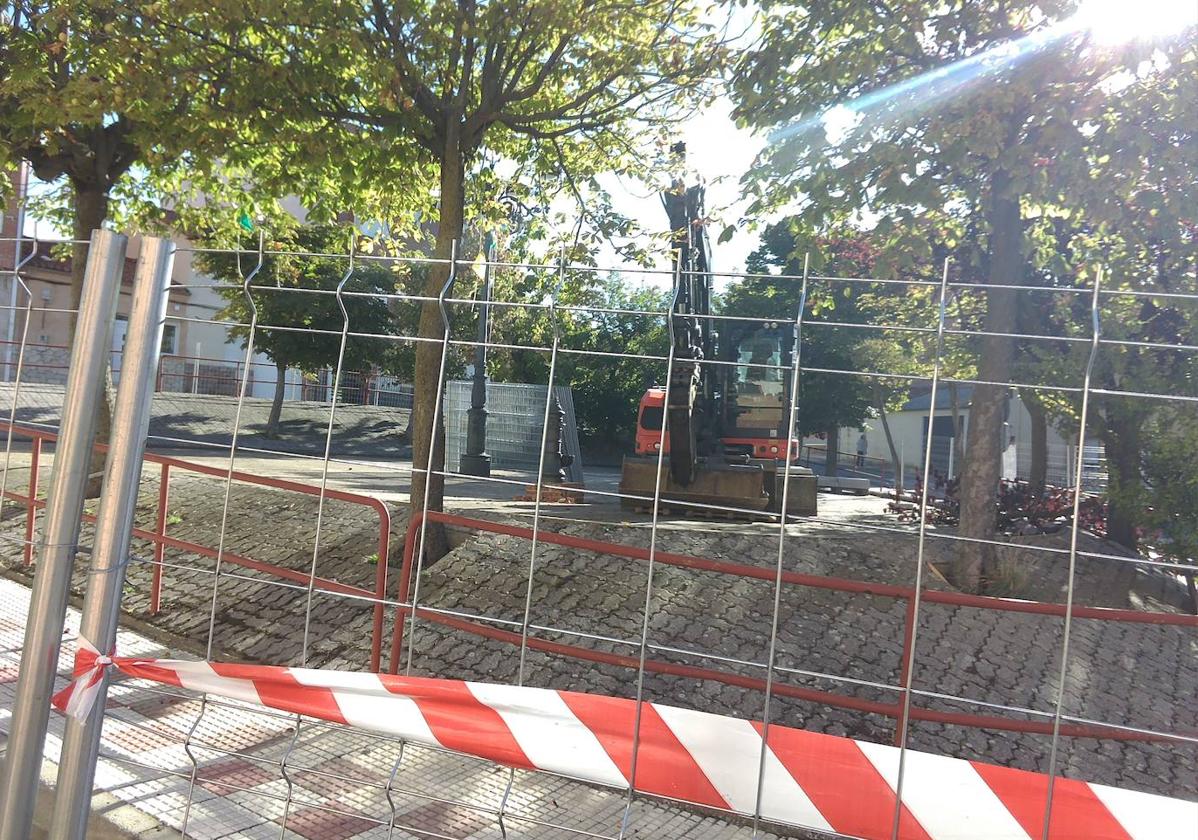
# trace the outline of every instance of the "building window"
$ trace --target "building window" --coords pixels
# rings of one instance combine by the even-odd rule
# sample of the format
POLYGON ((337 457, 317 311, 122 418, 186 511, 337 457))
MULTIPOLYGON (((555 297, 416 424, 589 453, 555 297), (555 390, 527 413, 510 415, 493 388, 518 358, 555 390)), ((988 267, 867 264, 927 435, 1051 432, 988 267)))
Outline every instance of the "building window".
POLYGON ((177 325, 169 324, 164 325, 162 337, 161 353, 165 355, 172 355, 176 353, 177 335, 177 325))

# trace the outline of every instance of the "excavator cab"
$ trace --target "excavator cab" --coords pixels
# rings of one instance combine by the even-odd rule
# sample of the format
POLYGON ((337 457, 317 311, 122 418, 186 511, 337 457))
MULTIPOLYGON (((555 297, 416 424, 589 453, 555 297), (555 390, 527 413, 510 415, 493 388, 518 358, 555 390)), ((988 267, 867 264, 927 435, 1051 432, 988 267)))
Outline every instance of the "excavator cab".
MULTIPOLYGON (((792 329, 789 323, 749 324, 738 330, 734 322, 720 336, 725 364, 721 368, 724 380, 722 438, 725 454, 782 460, 787 457, 786 439, 789 433, 788 413, 791 402, 789 369, 792 349, 792 329)), ((798 456, 798 441, 792 440, 789 448, 791 460, 798 456)))
MULTIPOLYGON (((781 506, 781 483, 786 473, 785 459, 790 458, 791 491, 787 499, 791 515, 815 515, 816 478, 811 471, 796 464, 800 452, 800 440, 792 438, 787 446, 791 377, 792 324, 785 322, 746 325, 743 329, 728 321, 718 339, 720 363, 703 365, 702 379, 713 388, 719 407, 716 426, 719 438, 694 460, 691 482, 685 485, 675 479, 671 466, 675 456, 669 442, 674 438, 669 427, 663 444, 662 427, 667 401, 667 388, 656 386, 645 391, 638 409, 634 456, 625 458, 620 492, 651 498, 655 492, 658 455, 664 445, 661 491, 664 506, 671 510, 704 513, 709 507, 728 506, 748 512, 777 513, 781 506)), ((644 499, 624 500, 625 507, 647 510, 651 504, 644 499)))
MULTIPOLYGON (((737 364, 720 366, 726 377, 726 384, 722 389, 722 401, 726 415, 721 442, 724 456, 732 457, 782 460, 786 458, 787 413, 791 402, 789 371, 791 352, 786 336, 787 328, 775 324, 761 327, 745 336, 746 340, 732 344, 729 361, 737 364)), ((667 389, 655 385, 646 391, 639 404, 635 440, 635 455, 654 456, 661 448, 663 415, 667 389)), ((791 438, 788 457, 794 462, 800 455, 800 440, 791 438)), ((670 453, 668 437, 664 448, 670 453)))

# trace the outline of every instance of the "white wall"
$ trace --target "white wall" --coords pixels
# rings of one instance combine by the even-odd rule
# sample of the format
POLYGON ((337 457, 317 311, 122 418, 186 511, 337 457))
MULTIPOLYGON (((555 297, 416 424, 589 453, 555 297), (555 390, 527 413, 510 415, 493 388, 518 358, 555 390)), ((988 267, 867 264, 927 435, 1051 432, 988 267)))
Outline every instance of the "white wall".
MULTIPOLYGON (((187 317, 185 329, 181 329, 182 338, 177 349, 178 355, 196 358, 212 364, 226 363, 231 367, 237 367, 245 361, 245 350, 240 340, 229 341, 230 326, 214 321, 227 302, 216 289, 209 288, 216 280, 195 270, 188 241, 180 238, 177 242, 181 249, 177 252, 173 275, 174 282, 187 288, 190 294, 183 306, 172 305, 168 318, 172 315, 187 317)), ((247 394, 252 397, 273 398, 278 369, 265 354, 255 353, 252 359, 252 385, 247 394)), ((284 398, 297 401, 301 395, 302 374, 296 370, 288 370, 286 377, 287 387, 284 398)))
MULTIPOLYGON (((888 412, 887 419, 896 450, 908 465, 922 463, 923 453, 923 434, 924 422, 929 414, 925 411, 907 411, 903 412, 888 412)), ((863 426, 867 437, 867 457, 889 460, 891 456, 881 418, 870 418, 863 426)), ((844 429, 842 433, 841 452, 856 453, 856 445, 861 429, 844 429)), ((934 412, 937 417, 952 417, 951 408, 934 412)), ((959 413, 968 432, 968 409, 962 409, 959 413)))
MULTIPOLYGON (((922 467, 924 453, 923 428, 928 414, 926 410, 889 412, 888 419, 895 446, 909 469, 922 467)), ((1027 479, 1030 470, 1032 433, 1030 413, 1016 392, 1011 396, 1007 424, 1004 434, 1004 441, 1013 434, 1016 438, 1018 478, 1027 479)), ((1050 423, 1047 436, 1049 483, 1067 484, 1072 475, 1073 465, 1065 463, 1077 457, 1073 440, 1068 440, 1050 423)), ((865 422, 868 446, 867 457, 889 460, 890 455, 880 417, 865 422)), ((842 453, 855 454, 860 429, 842 429, 840 449, 842 453)), ((969 408, 962 408, 959 413, 965 426, 967 443, 969 431, 969 408)), ((935 411, 936 417, 951 417, 952 411, 946 408, 935 411)), ((1099 444, 1088 440, 1087 447, 1094 446, 1096 451, 1094 457, 1101 458, 1099 444)))

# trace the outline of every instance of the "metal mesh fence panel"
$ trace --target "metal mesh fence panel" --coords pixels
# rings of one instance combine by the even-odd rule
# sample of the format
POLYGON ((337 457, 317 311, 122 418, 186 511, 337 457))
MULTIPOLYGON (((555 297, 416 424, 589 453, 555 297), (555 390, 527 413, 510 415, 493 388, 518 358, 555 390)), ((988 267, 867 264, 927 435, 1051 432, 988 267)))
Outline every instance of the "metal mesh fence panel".
MULTIPOLYGON (((489 383, 487 391, 488 428, 487 445, 493 466, 530 472, 539 468, 541 449, 541 437, 539 429, 529 422, 546 403, 546 387, 513 383, 489 383)), ((452 466, 459 463, 463 453, 467 451, 467 412, 470 406, 470 382, 449 381, 445 391, 446 463, 452 466)), ((567 470, 569 481, 581 481, 583 475, 573 398, 569 387, 555 385, 554 394, 565 412, 565 449, 576 458, 567 470)))
MULTIPOLYGON (((1198 799, 1197 663, 1190 589, 1195 562, 1169 549, 1165 534, 1142 534, 1139 551, 1106 539, 1111 448, 1061 446, 1046 455, 1054 528, 1035 527, 1023 508, 995 533, 969 537, 933 472, 959 473, 950 439, 916 433, 901 459, 904 489, 894 490, 894 464, 882 463, 864 495, 821 493, 813 516, 782 515, 799 462, 780 458, 782 506, 772 512, 714 499, 678 505, 667 491, 668 453, 650 447, 654 483, 643 496, 621 490, 619 471, 580 463, 565 482, 552 478, 552 395, 567 409, 565 452, 580 453, 572 396, 587 374, 621 361, 637 367, 636 382, 663 383, 681 363, 669 342, 646 352, 598 350, 566 326, 603 308, 558 305, 556 288, 609 273, 565 264, 517 266, 544 281, 544 296, 496 301, 488 351, 527 380, 489 383, 487 445, 497 470, 489 479, 460 472, 470 386, 450 378, 474 349, 476 310, 461 273, 451 272, 436 296, 358 291, 355 274, 371 263, 445 269, 444 263, 358 254, 298 255, 328 264, 338 280, 331 290, 278 290, 258 277, 271 253, 247 250, 239 283, 193 279, 247 300, 240 380, 231 393, 195 400, 169 429, 152 425, 124 601, 125 612, 171 640, 171 654, 216 661, 409 675, 629 699, 623 785, 608 786, 469 756, 458 741, 418 744, 191 688, 118 681, 108 696, 98 787, 189 837, 428 838, 948 836, 971 796, 1000 791, 1009 768, 1036 772, 1025 811, 1004 816, 1007 836, 1057 836, 1053 813, 1074 815, 1079 780, 1113 788, 1102 814, 1119 816, 1120 797, 1143 791, 1186 804, 1198 799), (261 432, 264 397, 249 396, 254 352, 289 330, 330 338, 336 352, 320 403, 284 402, 296 445, 279 448, 261 432), (438 391, 392 402, 345 396, 366 383, 346 380, 346 351, 366 340, 391 348, 436 348, 438 391), (695 710, 721 716, 707 764, 675 766, 669 777, 707 784, 712 795, 654 793, 661 764, 640 746, 684 732, 678 716, 695 710), (831 751, 804 772, 778 762, 794 732, 827 734, 829 745, 870 769, 855 789, 820 786, 840 766, 831 751), (358 329, 353 304, 374 297, 410 314, 434 306, 447 329, 441 336, 358 329), (342 315, 317 329, 261 318, 254 302, 265 295, 332 295, 342 315), (444 456, 418 462, 405 450, 417 428, 415 403, 445 429, 444 456), (748 764, 720 768, 720 748, 742 736, 757 739, 748 764), (809 799, 812 809, 777 810, 774 790, 785 781, 809 799), (963 585, 966 558, 980 548, 984 558, 984 592, 963 585), (444 495, 411 492, 422 475, 444 483, 444 495)), ((702 364, 771 372, 759 381, 787 385, 780 415, 793 426, 804 376, 882 382, 929 391, 927 421, 945 384, 986 384, 944 369, 945 345, 979 333, 945 327, 946 295, 981 291, 945 265, 939 278, 776 277, 801 289, 794 311, 759 319, 714 315, 713 320, 781 326, 795 350, 787 363, 708 359, 702 364), (931 295, 910 330, 922 336, 916 369, 827 369, 809 363, 800 348, 830 326, 806 304, 812 289, 916 289, 931 295)), ((1057 422, 1063 439, 1123 406, 1138 406, 1154 423, 1166 405, 1185 424, 1198 400, 1185 386, 1114 388, 1095 375, 1127 342, 1103 337, 1110 302, 1135 290, 1109 282, 1018 289, 1027 298, 1078 301, 1069 333, 1017 338, 1060 348, 1057 365, 1016 370, 1007 386, 1058 395, 1072 406, 1057 422)), ((9 568, 17 578, 29 506, 6 507, 9 568)), ((638 324, 677 326, 667 310, 603 312, 638 324)), ((131 653, 162 651, 129 623, 120 642, 131 653)), ((1192 346, 1138 347, 1189 363, 1192 346)), ((412 370, 381 373, 398 394, 412 370)), ((858 327, 884 338, 895 326, 879 320, 858 327)), ((21 452, 10 445, 5 474, 21 469, 21 452)), ((665 411, 655 440, 667 440, 665 411)))

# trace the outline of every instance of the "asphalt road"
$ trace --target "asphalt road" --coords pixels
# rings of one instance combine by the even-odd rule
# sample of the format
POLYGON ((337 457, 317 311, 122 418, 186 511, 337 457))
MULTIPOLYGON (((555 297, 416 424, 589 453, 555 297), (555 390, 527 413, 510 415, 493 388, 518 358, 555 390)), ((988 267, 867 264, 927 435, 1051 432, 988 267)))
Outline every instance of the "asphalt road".
MULTIPOLYGON (((317 486, 324 480, 329 488, 368 495, 393 504, 407 504, 413 463, 407 460, 374 461, 342 458, 329 460, 326 474, 324 460, 314 457, 239 452, 235 460, 235 469, 261 476, 302 482, 317 486)), ((496 503, 503 503, 504 509, 534 508, 532 503, 513 501, 536 479, 532 473, 508 470, 494 470, 490 478, 448 476, 446 483, 446 507, 453 509, 483 510, 496 508, 496 503)), ((573 519, 611 518, 620 501, 616 495, 621 475, 617 468, 589 467, 584 472, 586 495, 582 505, 543 505, 559 511, 569 511, 573 519)), ((886 500, 877 497, 820 493, 819 500, 819 518, 845 522, 878 521, 883 517, 886 525, 893 527, 897 524, 893 518, 885 515, 886 500)), ((159 452, 185 460, 226 469, 229 461, 227 452, 184 449, 159 452)), ((649 518, 643 515, 620 514, 628 518, 649 518)))

